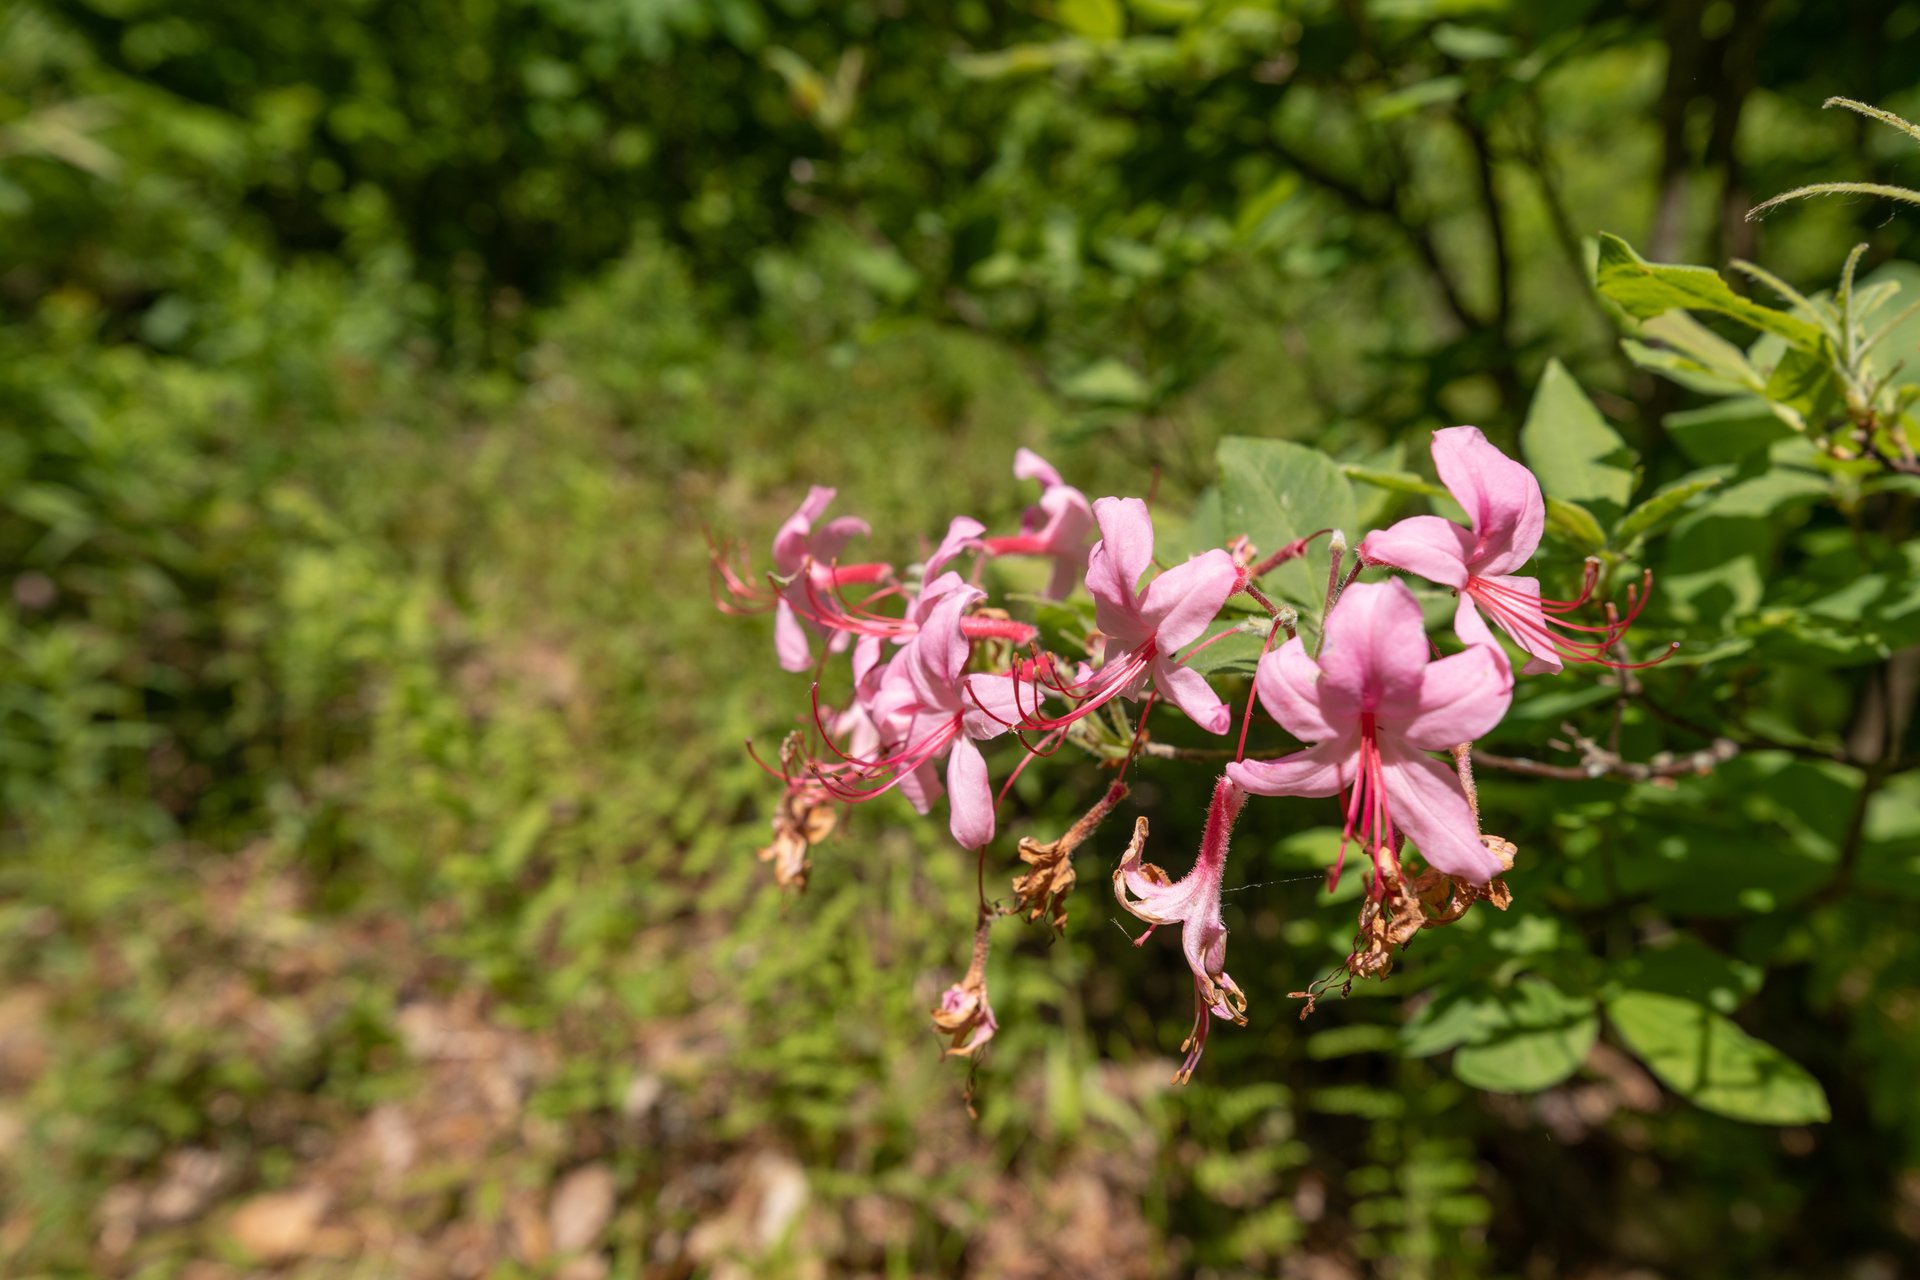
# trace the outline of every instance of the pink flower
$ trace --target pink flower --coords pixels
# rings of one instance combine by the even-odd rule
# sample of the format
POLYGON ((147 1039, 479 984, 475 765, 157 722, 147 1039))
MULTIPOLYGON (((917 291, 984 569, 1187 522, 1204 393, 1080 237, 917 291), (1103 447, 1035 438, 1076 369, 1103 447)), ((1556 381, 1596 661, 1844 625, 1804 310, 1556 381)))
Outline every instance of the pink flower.
POLYGON ((1245 1025, 1246 996, 1223 968, 1227 931, 1221 918, 1220 891, 1232 827, 1245 802, 1247 794, 1225 776, 1216 783, 1200 851, 1190 872, 1175 883, 1158 867, 1141 859, 1148 825, 1145 818, 1137 819, 1134 838, 1113 876, 1114 895, 1122 907, 1150 925, 1134 945, 1141 945, 1157 927, 1179 923, 1195 990, 1195 1017, 1192 1031, 1181 1047, 1187 1056, 1175 1077, 1176 1084, 1189 1080, 1203 1053, 1212 1016, 1245 1025))
POLYGON ((1086 583, 1095 600, 1097 627, 1108 639, 1105 664, 1080 686, 1088 698, 1063 717, 1047 720, 1028 714, 1025 727, 1058 729, 1118 696, 1138 699, 1150 678, 1157 691, 1207 731, 1218 734, 1228 729, 1231 713, 1202 676, 1173 660, 1177 650, 1200 636, 1230 596, 1244 584, 1243 572, 1226 551, 1217 548, 1157 575, 1143 592, 1136 585, 1152 561, 1154 536, 1149 509, 1140 499, 1107 497, 1093 506, 1102 536, 1090 554, 1086 583))
POLYGON ((1636 603, 1630 590, 1628 615, 1601 627, 1570 623, 1560 617, 1588 601, 1598 570, 1590 561, 1584 592, 1573 601, 1543 600, 1537 578, 1514 574, 1536 551, 1544 528, 1545 508, 1539 484, 1530 470, 1493 446, 1475 426, 1461 426, 1435 431, 1431 451, 1441 480, 1470 517, 1471 530, 1432 514, 1407 518, 1385 530, 1369 533, 1358 549, 1364 563, 1398 568, 1453 588, 1459 593, 1455 630, 1467 644, 1497 646, 1481 614, 1482 609, 1530 656, 1522 673, 1559 672, 1566 661, 1624 667, 1607 653, 1628 629, 1646 600, 1644 583, 1636 603), (1555 627, 1590 635, 1583 641, 1558 632, 1555 627))
POLYGON ((842 760, 866 787, 837 775, 840 765, 817 766, 816 773, 840 800, 868 800, 898 787, 919 812, 926 813, 941 790, 933 765, 943 755, 947 756, 946 784, 950 805, 950 828, 955 839, 966 848, 977 849, 991 841, 994 831, 994 799, 985 762, 975 742, 1004 734, 1019 716, 1013 676, 964 673, 972 646, 963 628, 963 612, 985 595, 976 588, 961 586, 943 592, 914 636, 888 664, 856 672, 864 703, 880 745, 872 757, 840 752, 842 760))
POLYGON ((1021 447, 1016 454, 1014 468, 1016 479, 1037 479, 1043 487, 1040 501, 1023 514, 1020 534, 983 538, 979 545, 991 555, 1017 554, 1046 556, 1054 561, 1053 573, 1045 595, 1056 600, 1069 595, 1086 572, 1094 516, 1087 499, 1079 489, 1066 485, 1051 464, 1032 451, 1021 447))
MULTIPOLYGON (((823 632, 828 629, 806 618, 811 612, 810 597, 848 583, 880 581, 892 572, 885 564, 835 565, 839 553, 852 538, 870 533, 869 524, 856 517, 839 517, 816 529, 815 524, 836 495, 833 488, 814 486, 800 508, 778 530, 773 545, 774 570, 784 582, 774 609, 776 650, 783 669, 802 672, 812 665, 808 631, 823 632)), ((850 638, 843 632, 835 632, 828 648, 833 652, 844 648, 850 638)))
POLYGON ((1483 644, 1431 663, 1419 605, 1403 581, 1354 585, 1345 592, 1328 620, 1321 656, 1316 663, 1297 637, 1260 660, 1255 683, 1262 705, 1289 732, 1315 746, 1277 760, 1236 762, 1225 769, 1237 785, 1256 794, 1324 797, 1350 788, 1340 856, 1356 834, 1370 855, 1391 865, 1400 839, 1411 838, 1431 867, 1482 884, 1505 869, 1481 841, 1474 813, 1455 772, 1426 754, 1477 739, 1499 722, 1511 701, 1511 678, 1503 658, 1483 644))
MULTIPOLYGON (((883 639, 899 646, 914 637, 926 617, 945 594, 967 585, 958 573, 942 570, 955 557, 975 545, 984 528, 978 521, 962 515, 951 520, 947 534, 921 567, 922 584, 916 589, 909 584, 894 583, 873 592, 857 605, 837 589, 837 581, 860 581, 859 577, 829 580, 823 589, 818 573, 803 579, 800 598, 791 602, 794 614, 817 629, 833 634, 837 643, 848 637, 857 637, 854 661, 857 677, 878 661, 883 639), (896 597, 906 599, 905 607, 899 617, 875 611, 874 606, 896 597)), ((1016 645, 1029 644, 1039 633, 1033 625, 997 617, 963 617, 960 625, 969 639, 1001 639, 1016 645)))

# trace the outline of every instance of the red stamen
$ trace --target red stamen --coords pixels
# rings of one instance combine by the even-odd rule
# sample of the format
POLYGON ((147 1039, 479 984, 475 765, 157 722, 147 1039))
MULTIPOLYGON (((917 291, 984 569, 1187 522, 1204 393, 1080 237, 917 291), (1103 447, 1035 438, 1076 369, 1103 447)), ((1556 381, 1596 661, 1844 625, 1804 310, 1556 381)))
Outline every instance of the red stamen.
POLYGON ((1528 652, 1554 654, 1565 662, 1598 664, 1616 670, 1636 670, 1654 666, 1670 658, 1681 646, 1675 641, 1658 658, 1636 663, 1621 662, 1611 657, 1612 648, 1620 642, 1644 608, 1651 594, 1652 570, 1645 570, 1640 583, 1627 588, 1627 612, 1619 616, 1609 608, 1607 621, 1600 625, 1575 623, 1559 617, 1591 599, 1598 577, 1597 561, 1588 560, 1581 594, 1569 602, 1532 596, 1505 583, 1471 576, 1463 590, 1528 652), (1578 639, 1569 632, 1583 633, 1592 639, 1578 639))

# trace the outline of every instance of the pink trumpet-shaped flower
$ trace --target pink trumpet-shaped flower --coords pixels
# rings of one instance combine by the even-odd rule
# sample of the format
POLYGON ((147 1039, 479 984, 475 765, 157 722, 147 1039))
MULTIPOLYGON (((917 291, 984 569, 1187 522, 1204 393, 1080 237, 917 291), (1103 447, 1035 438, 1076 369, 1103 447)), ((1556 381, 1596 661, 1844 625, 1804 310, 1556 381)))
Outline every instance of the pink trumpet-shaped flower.
POLYGON ((1583 593, 1569 601, 1542 599, 1538 579, 1514 574, 1536 551, 1545 525, 1545 504, 1533 472, 1489 443, 1477 427, 1461 426, 1435 431, 1431 451, 1441 480, 1470 517, 1472 529, 1434 515, 1410 517, 1366 536, 1358 549, 1363 562, 1401 569, 1454 588, 1460 594, 1454 626, 1461 639, 1471 645, 1495 645, 1482 610, 1529 655, 1522 673, 1559 672, 1565 662, 1590 662, 1614 667, 1653 665, 1617 663, 1607 655, 1644 607, 1649 581, 1643 580, 1637 595, 1630 587, 1627 614, 1600 627, 1567 622, 1561 617, 1584 604, 1592 593, 1598 570, 1590 563, 1583 593), (1587 640, 1563 634, 1567 631, 1583 633, 1587 640))
POLYGON ((974 742, 997 737, 1012 727, 1020 712, 1013 676, 964 673, 971 645, 962 625, 962 613, 985 595, 976 588, 962 586, 944 592, 911 640, 885 667, 858 670, 859 685, 873 690, 864 702, 880 745, 871 757, 838 753, 859 781, 849 781, 834 764, 817 767, 816 774, 838 799, 863 802, 898 787, 920 813, 928 811, 941 789, 933 765, 944 754, 947 758, 946 782, 952 835, 964 848, 981 849, 994 834, 994 799, 985 761, 974 742))
POLYGON ((1053 561, 1053 573, 1045 594, 1054 600, 1068 596, 1086 572, 1094 520, 1092 509, 1081 490, 1065 484, 1055 468, 1032 450, 1020 448, 1015 455, 1014 477, 1037 480, 1043 486, 1040 501, 1023 514, 1020 534, 983 538, 979 545, 991 555, 1017 554, 1046 556, 1053 561))
POLYGON ((1262 703, 1282 726, 1313 747, 1276 760, 1227 764, 1225 773, 1239 786, 1255 794, 1323 797, 1349 790, 1340 857, 1356 835, 1370 856, 1392 860, 1400 838, 1410 838, 1430 865, 1447 874, 1483 884, 1506 869, 1481 841, 1473 811, 1456 773, 1427 754, 1477 739, 1500 721, 1511 701, 1511 676, 1503 658, 1490 646, 1479 645, 1431 663, 1420 608, 1407 586, 1397 579, 1381 584, 1355 584, 1344 593, 1327 622, 1323 647, 1317 663, 1297 638, 1262 658, 1255 684, 1262 703))
POLYGON ((1180 1046, 1187 1055, 1174 1080, 1185 1084, 1199 1063, 1213 1016, 1245 1025, 1246 996, 1223 967, 1228 932, 1222 920, 1220 893, 1232 827, 1246 800, 1246 793, 1226 776, 1216 782, 1202 844, 1193 868, 1176 883, 1160 868, 1141 859, 1148 826, 1144 818, 1137 820, 1134 838, 1112 878, 1118 904, 1150 926, 1134 943, 1140 946, 1158 926, 1180 924, 1183 949, 1192 974, 1195 992, 1195 1014, 1192 1032, 1180 1046))
MULTIPOLYGON (((892 573, 890 567, 880 563, 840 566, 834 562, 851 538, 871 533, 868 523, 857 517, 841 517, 814 527, 837 492, 833 488, 814 486, 800 508, 778 530, 773 545, 774 570, 784 582, 775 609, 776 650, 783 669, 804 672, 812 663, 808 631, 823 632, 828 629, 806 617, 811 613, 810 598, 849 583, 879 581, 892 573)), ((844 648, 850 638, 845 632, 834 632, 828 646, 833 652, 844 648)))
POLYGON ((1108 497, 1093 506, 1102 536, 1090 554, 1086 583, 1095 600, 1097 626, 1107 639, 1105 664, 1077 687, 1088 696, 1070 712, 1052 720, 1028 713, 1023 727, 1058 729, 1118 696, 1138 698, 1148 683, 1209 733, 1221 734, 1230 726, 1231 712, 1200 674, 1174 661, 1176 651, 1200 636, 1230 596, 1244 584, 1244 573, 1227 552, 1217 548, 1157 575, 1143 592, 1136 586, 1153 559, 1154 532, 1148 508, 1141 499, 1108 497))

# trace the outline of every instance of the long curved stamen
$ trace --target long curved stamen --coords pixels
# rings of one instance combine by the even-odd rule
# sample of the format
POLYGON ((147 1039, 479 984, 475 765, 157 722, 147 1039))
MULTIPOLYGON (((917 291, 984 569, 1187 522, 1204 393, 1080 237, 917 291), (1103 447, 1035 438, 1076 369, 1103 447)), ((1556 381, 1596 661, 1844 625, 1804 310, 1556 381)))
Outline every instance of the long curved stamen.
POLYGON ((735 544, 721 543, 708 531, 705 535, 708 547, 710 597, 718 611, 731 616, 750 616, 770 612, 774 607, 774 597, 757 589, 734 567, 733 558, 738 555, 742 569, 746 567, 745 551, 735 544))
POLYGON ((1092 713, 1117 696, 1150 666, 1156 651, 1154 643, 1150 640, 1118 663, 1101 669, 1072 693, 1062 693, 1071 700, 1081 696, 1078 689, 1091 687, 1093 691, 1064 715, 1051 718, 1032 716, 1023 721, 1022 727, 1028 729, 1051 730, 1063 728, 1092 713))
POLYGON ((883 783, 877 787, 863 788, 849 784, 821 771, 815 762, 809 762, 815 777, 836 799, 857 803, 876 798, 895 788, 907 777, 946 747, 961 731, 962 716, 956 714, 928 733, 919 743, 904 748, 894 755, 871 766, 870 773, 891 772, 883 783))
POLYGON ((790 784, 792 780, 790 775, 785 770, 777 771, 766 764, 759 754, 751 738, 745 740, 744 746, 752 761, 765 773, 770 777, 790 784))
MULTIPOLYGON (((817 679, 810 688, 811 709, 813 725, 827 747, 847 765, 863 770, 881 767, 877 762, 862 760, 846 754, 834 743, 831 733, 823 722, 819 696, 819 687, 817 679)), ((810 762, 809 768, 818 775, 817 762, 810 762)))
POLYGON ((1624 615, 1616 614, 1609 605, 1607 622, 1600 625, 1575 623, 1558 616, 1590 600, 1598 575, 1597 564, 1589 560, 1581 594, 1572 601, 1549 600, 1523 592, 1503 582, 1471 576, 1463 590, 1526 649, 1554 653, 1564 661, 1600 665, 1617 670, 1636 670, 1658 665, 1679 650, 1679 643, 1674 641, 1660 657, 1636 663, 1620 662, 1610 654, 1642 612, 1651 594, 1652 570, 1644 570, 1640 583, 1627 588, 1627 610, 1624 615), (1583 632, 1591 639, 1580 639, 1565 632, 1583 632))
POLYGON ((880 615, 858 613, 839 607, 839 600, 823 600, 812 574, 806 574, 802 583, 808 607, 803 608, 789 599, 797 615, 823 629, 879 638, 889 639, 910 635, 918 628, 902 619, 890 619, 880 615))

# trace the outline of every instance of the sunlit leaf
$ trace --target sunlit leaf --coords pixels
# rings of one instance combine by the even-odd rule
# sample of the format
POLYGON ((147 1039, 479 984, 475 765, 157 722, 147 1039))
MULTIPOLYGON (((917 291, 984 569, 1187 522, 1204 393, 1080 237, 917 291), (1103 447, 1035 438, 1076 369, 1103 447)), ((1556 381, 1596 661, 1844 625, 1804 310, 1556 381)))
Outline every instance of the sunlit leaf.
POLYGON ((1704 1110, 1751 1123, 1785 1125, 1827 1121, 1831 1115, 1823 1088, 1808 1072, 1776 1049, 1748 1035, 1727 1018, 1696 1001, 1660 992, 1627 990, 1606 1001, 1608 1019, 1634 1053, 1670 1088, 1704 1110))

